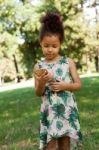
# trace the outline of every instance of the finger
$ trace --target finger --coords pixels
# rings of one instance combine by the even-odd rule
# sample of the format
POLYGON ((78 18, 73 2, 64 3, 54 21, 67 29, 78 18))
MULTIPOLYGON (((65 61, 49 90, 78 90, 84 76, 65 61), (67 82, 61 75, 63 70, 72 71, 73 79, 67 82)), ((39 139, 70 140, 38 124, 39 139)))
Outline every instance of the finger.
POLYGON ((59 92, 59 90, 54 90, 54 92, 59 92))
POLYGON ((54 90, 56 87, 53 83, 52 85, 50 85, 54 90))
POLYGON ((50 85, 57 85, 57 82, 56 81, 52 81, 51 83, 50 81, 50 85))
POLYGON ((54 86, 51 88, 54 90, 58 90, 58 87, 54 86))
POLYGON ((57 79, 59 80, 56 80, 56 82, 60 82, 62 80, 57 79))
POLYGON ((35 77, 37 80, 40 80, 40 76, 39 78, 36 74, 35 77))
POLYGON ((57 92, 59 90, 52 89, 53 92, 57 92))
POLYGON ((42 73, 41 78, 45 77, 45 74, 43 74, 42 73))

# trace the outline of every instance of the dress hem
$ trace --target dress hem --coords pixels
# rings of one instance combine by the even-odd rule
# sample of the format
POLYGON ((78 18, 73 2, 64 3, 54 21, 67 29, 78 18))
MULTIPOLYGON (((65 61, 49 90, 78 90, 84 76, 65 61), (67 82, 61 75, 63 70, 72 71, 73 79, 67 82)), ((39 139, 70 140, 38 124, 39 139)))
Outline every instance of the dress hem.
MULTIPOLYGON (((80 138, 75 138, 71 136, 68 134, 66 135, 62 135, 57 138, 53 138, 54 139, 58 140, 56 139, 63 137, 69 137, 70 139, 70 149, 71 147, 74 148, 82 146, 82 140, 78 139, 80 138), (71 141, 75 141, 75 146, 74 144, 73 146, 71 141)), ((38 149, 41 150, 47 146, 48 144, 52 139, 52 138, 50 139, 48 140, 46 145, 38 149)))

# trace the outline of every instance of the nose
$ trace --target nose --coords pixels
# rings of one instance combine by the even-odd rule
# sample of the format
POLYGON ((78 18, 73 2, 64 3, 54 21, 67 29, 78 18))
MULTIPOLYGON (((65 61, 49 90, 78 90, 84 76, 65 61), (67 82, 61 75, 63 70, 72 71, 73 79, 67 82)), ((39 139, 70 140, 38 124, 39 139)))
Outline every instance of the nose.
POLYGON ((48 50, 48 52, 52 52, 52 47, 49 47, 48 50))

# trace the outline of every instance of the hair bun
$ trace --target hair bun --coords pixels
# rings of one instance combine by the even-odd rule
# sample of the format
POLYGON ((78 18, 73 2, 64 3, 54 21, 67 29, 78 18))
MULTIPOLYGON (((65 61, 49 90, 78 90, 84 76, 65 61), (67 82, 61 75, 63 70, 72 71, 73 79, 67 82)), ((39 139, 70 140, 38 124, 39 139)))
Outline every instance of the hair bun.
POLYGON ((58 34, 60 41, 61 42, 63 42, 64 38, 64 29, 61 16, 59 12, 58 13, 56 12, 48 12, 44 15, 46 16, 42 16, 41 21, 42 26, 41 24, 40 38, 40 42, 42 40, 45 35, 52 34, 58 34))
POLYGON ((54 24, 55 23, 56 24, 60 24, 61 20, 60 15, 56 13, 48 12, 46 16, 43 18, 42 18, 41 22, 47 25, 54 24))

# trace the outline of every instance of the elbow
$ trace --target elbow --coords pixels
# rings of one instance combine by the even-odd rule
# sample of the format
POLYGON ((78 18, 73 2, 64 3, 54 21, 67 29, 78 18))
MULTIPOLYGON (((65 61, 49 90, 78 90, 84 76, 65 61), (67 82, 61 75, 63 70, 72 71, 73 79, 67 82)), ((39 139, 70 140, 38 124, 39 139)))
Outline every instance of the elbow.
POLYGON ((43 96, 43 94, 41 92, 35 91, 36 95, 39 97, 43 96))
POLYGON ((41 97, 41 94, 37 92, 36 91, 36 96, 41 97))
POLYGON ((36 93, 37 96, 40 97, 42 96, 42 94, 36 93))
POLYGON ((80 90, 82 88, 82 84, 80 80, 79 87, 80 90))
POLYGON ((82 84, 80 82, 78 83, 74 83, 74 85, 72 91, 78 91, 82 88, 82 84))
POLYGON ((77 87, 77 90, 80 90, 82 88, 82 84, 80 82, 77 87))
POLYGON ((80 84, 78 89, 79 91, 82 87, 80 84))

